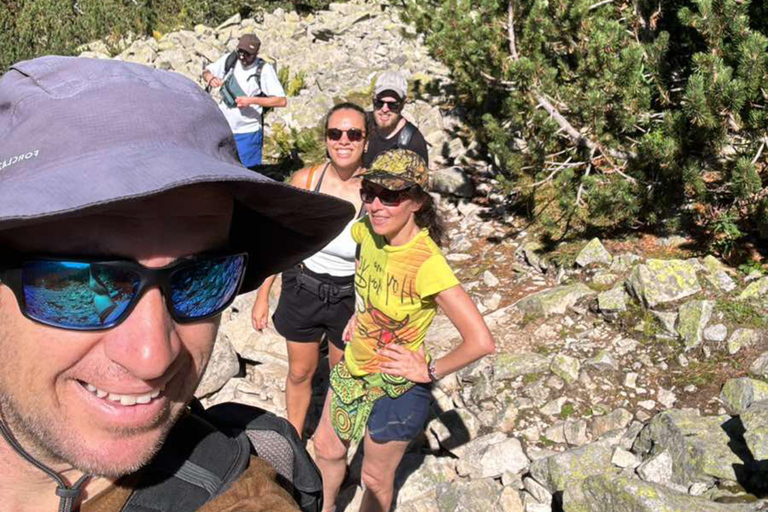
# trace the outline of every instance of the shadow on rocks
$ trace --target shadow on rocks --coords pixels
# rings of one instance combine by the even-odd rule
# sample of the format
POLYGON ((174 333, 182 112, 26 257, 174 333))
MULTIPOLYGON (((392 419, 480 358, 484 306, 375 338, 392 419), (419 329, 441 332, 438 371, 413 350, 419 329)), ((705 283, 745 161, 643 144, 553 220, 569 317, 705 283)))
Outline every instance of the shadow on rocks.
POLYGON ((768 497, 768 460, 756 460, 746 442, 744 435, 746 430, 740 418, 736 416, 722 425, 723 429, 730 438, 728 445, 732 452, 742 460, 743 464, 733 464, 733 468, 737 479, 737 483, 748 493, 762 499, 768 497))

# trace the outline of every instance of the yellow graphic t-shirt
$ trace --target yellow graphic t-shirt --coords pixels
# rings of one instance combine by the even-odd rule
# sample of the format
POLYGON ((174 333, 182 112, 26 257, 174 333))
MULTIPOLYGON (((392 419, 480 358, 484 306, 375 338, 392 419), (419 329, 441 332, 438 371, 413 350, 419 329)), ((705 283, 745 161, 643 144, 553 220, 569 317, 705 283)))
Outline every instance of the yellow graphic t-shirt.
POLYGON ((440 292, 459 284, 439 248, 429 236, 428 231, 424 229, 407 243, 401 246, 388 246, 385 238, 374 233, 367 216, 352 226, 352 238, 361 246, 360 258, 355 277, 357 326, 352 338, 345 350, 345 360, 352 376, 360 376, 380 372, 378 351, 390 343, 397 343, 415 351, 421 346, 437 310, 434 296, 440 292))

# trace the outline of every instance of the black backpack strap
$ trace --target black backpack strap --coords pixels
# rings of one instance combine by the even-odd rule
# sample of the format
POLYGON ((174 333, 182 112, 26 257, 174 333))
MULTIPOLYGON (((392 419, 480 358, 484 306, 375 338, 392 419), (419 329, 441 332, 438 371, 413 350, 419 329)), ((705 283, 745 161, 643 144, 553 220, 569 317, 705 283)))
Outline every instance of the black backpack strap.
POLYGON ((139 486, 130 497, 121 512, 192 512, 228 489, 247 467, 251 452, 247 436, 229 437, 197 414, 191 413, 186 415, 174 426, 161 450, 149 465, 141 471, 141 478, 139 486))
POLYGON ((225 61, 224 75, 226 76, 234 67, 237 61, 238 57, 237 52, 233 50, 227 57, 225 61))
POLYGON ((405 125, 398 135, 396 148, 401 149, 408 149, 408 146, 416 129, 415 125, 414 125, 407 120, 405 125))
POLYGON ((254 78, 258 86, 261 91, 261 96, 265 95, 261 87, 261 77, 264 66, 267 62, 261 58, 257 58, 256 63, 255 62, 256 67, 253 74, 248 79, 254 78))

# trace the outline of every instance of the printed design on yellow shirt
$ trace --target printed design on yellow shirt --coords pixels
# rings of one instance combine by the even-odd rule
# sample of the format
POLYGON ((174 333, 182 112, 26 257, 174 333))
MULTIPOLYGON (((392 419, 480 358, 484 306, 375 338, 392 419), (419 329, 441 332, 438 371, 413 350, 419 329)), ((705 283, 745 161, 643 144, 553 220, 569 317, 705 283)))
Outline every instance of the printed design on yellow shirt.
POLYGON ((369 300, 367 310, 374 324, 379 329, 367 330, 362 326, 366 336, 377 340, 377 348, 380 349, 392 342, 403 344, 402 338, 400 336, 398 331, 402 331, 408 325, 409 315, 400 321, 393 319, 374 307, 369 300))
POLYGON ((362 255, 355 277, 355 286, 359 292, 366 292, 365 297, 378 296, 385 305, 396 304, 406 304, 415 305, 421 301, 415 289, 415 275, 394 273, 391 268, 386 270, 380 261, 370 261, 362 255))
MULTIPOLYGON (((367 301, 366 315, 370 316, 370 322, 363 321, 358 323, 358 332, 369 339, 376 341, 375 356, 360 368, 366 372, 370 373, 379 372, 379 365, 383 359, 379 354, 380 350, 392 343, 406 346, 414 341, 418 331, 409 327, 410 315, 406 315, 401 321, 390 317, 367 301)), ((384 380, 392 384, 402 384, 405 379, 397 376, 382 374, 384 380)))

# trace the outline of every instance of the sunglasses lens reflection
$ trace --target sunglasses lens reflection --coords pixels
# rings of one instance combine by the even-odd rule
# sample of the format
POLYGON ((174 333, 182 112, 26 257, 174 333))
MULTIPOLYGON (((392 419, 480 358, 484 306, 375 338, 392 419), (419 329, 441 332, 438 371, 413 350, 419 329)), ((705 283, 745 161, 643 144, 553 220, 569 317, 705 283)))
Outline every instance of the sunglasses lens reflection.
POLYGON ((22 271, 23 289, 27 315, 45 324, 74 329, 95 328, 109 325, 118 320, 135 298, 140 282, 140 276, 129 270, 93 263, 77 262, 38 261, 25 264, 22 271))
MULTIPOLYGON (((118 262, 108 264, 87 262, 38 260, 27 262, 23 265, 21 275, 25 314, 31 318, 47 325, 74 330, 98 330, 115 326, 139 298, 142 278, 135 269, 124 267, 118 262)), ((218 314, 229 304, 236 294, 244 273, 246 260, 244 254, 198 260, 182 266, 170 274, 170 297, 166 297, 166 301, 179 320, 193 321, 218 314)))
POLYGON ((201 261, 181 268, 171 276, 171 303, 177 315, 185 319, 194 319, 206 317, 220 312, 229 302, 237 291, 241 276, 244 270, 245 262, 244 256, 240 255, 201 261))

